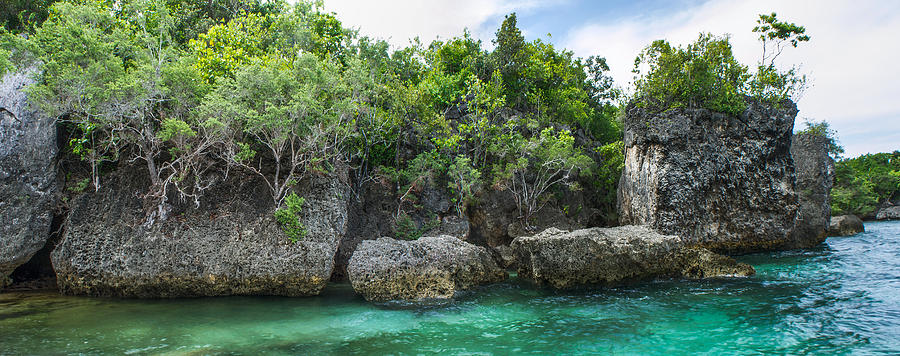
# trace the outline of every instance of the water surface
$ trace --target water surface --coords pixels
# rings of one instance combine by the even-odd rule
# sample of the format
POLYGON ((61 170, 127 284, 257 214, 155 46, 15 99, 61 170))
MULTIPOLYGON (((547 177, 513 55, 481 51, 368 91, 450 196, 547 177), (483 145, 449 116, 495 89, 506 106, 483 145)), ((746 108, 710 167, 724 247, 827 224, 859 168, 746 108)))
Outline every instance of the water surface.
POLYGON ((331 285, 322 296, 308 298, 242 297, 162 300, 126 300, 66 297, 43 293, 0 293, 0 354, 120 354, 137 355, 272 354, 525 354, 529 353, 698 354, 900 354, 900 222, 866 223, 867 232, 853 237, 831 238, 817 249, 742 256, 738 259, 753 265, 759 273, 753 278, 691 282, 663 280, 622 288, 562 292, 534 289, 526 282, 516 280, 479 289, 448 305, 423 308, 375 307, 354 295, 348 285, 331 285))

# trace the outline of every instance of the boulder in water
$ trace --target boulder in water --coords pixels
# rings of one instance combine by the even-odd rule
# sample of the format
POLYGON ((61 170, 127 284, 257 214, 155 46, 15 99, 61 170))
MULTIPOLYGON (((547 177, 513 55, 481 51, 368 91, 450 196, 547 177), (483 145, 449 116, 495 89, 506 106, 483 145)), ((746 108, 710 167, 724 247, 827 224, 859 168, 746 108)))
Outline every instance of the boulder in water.
POLYGON ((372 302, 445 300, 451 298, 459 291, 469 289, 478 285, 499 282, 507 278, 507 272, 498 265, 487 249, 470 244, 455 237, 444 235, 424 237, 411 241, 401 241, 387 237, 363 241, 355 250, 348 266, 348 275, 353 289, 372 302))
POLYGON ((516 255, 519 276, 531 279, 540 285, 547 285, 557 288, 570 288, 588 285, 598 285, 613 286, 632 281, 659 278, 683 278, 694 279, 720 277, 749 276, 755 273, 752 267, 725 256, 718 255, 704 248, 688 247, 679 237, 660 234, 645 226, 622 226, 610 228, 592 228, 567 232, 552 228, 533 236, 516 238, 511 245, 516 255))
POLYGON ((829 236, 851 236, 865 231, 863 221, 858 217, 854 215, 843 215, 830 218, 829 230, 828 232, 829 236))

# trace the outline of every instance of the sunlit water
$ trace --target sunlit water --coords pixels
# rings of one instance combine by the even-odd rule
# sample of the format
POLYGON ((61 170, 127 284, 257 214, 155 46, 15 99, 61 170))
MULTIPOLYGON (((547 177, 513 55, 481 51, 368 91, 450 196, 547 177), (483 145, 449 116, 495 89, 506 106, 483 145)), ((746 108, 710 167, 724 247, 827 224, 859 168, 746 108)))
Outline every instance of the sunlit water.
POLYGON ((739 258, 757 267, 757 276, 747 279, 704 281, 659 281, 624 288, 560 292, 535 289, 517 280, 476 290, 448 305, 423 308, 376 307, 355 296, 347 285, 332 286, 319 298, 257 298, 243 297, 167 300, 123 300, 66 297, 44 294, 0 294, 0 354, 277 354, 521 354, 525 353, 702 354, 900 354, 900 222, 866 223, 867 233, 845 238, 830 238, 825 245, 811 251, 752 255, 739 258))

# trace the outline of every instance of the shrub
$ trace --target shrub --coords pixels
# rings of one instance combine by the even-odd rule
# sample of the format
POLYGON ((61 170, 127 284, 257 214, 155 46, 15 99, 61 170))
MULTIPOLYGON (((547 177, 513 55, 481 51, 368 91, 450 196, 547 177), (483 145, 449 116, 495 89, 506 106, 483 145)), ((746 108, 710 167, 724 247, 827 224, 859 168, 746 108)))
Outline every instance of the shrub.
POLYGON ((701 34, 696 41, 684 47, 672 47, 666 40, 657 40, 641 52, 635 61, 635 95, 640 104, 661 111, 672 108, 682 107, 697 108, 701 107, 738 116, 746 107, 742 90, 749 77, 747 67, 737 62, 733 55, 731 45, 727 37, 717 37, 710 34, 701 34))
POLYGON ((296 243, 307 235, 307 231, 305 227, 299 220, 302 209, 305 202, 305 198, 299 197, 296 193, 292 192, 284 198, 284 207, 277 209, 274 213, 275 218, 282 230, 288 237, 291 243, 296 243))

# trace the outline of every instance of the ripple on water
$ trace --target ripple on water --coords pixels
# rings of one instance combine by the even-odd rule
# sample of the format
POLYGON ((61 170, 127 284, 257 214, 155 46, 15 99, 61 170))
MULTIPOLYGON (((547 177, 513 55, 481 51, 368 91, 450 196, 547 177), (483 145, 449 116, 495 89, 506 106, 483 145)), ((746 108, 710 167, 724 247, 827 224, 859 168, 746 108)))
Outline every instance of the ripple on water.
POLYGON ((145 301, 66 297, 36 293, 0 294, 0 354, 198 354, 403 354, 426 353, 459 354, 600 353, 649 354, 673 353, 726 354, 740 353, 785 354, 899 354, 900 348, 900 222, 866 223, 867 232, 853 237, 831 239, 816 249, 740 256, 740 261, 753 264, 758 274, 753 278, 698 281, 657 281, 626 287, 594 290, 556 291, 532 288, 525 282, 516 280, 479 289, 450 303, 422 308, 406 305, 374 306, 355 296, 347 285, 330 286, 322 296, 313 298, 218 298, 145 301))

